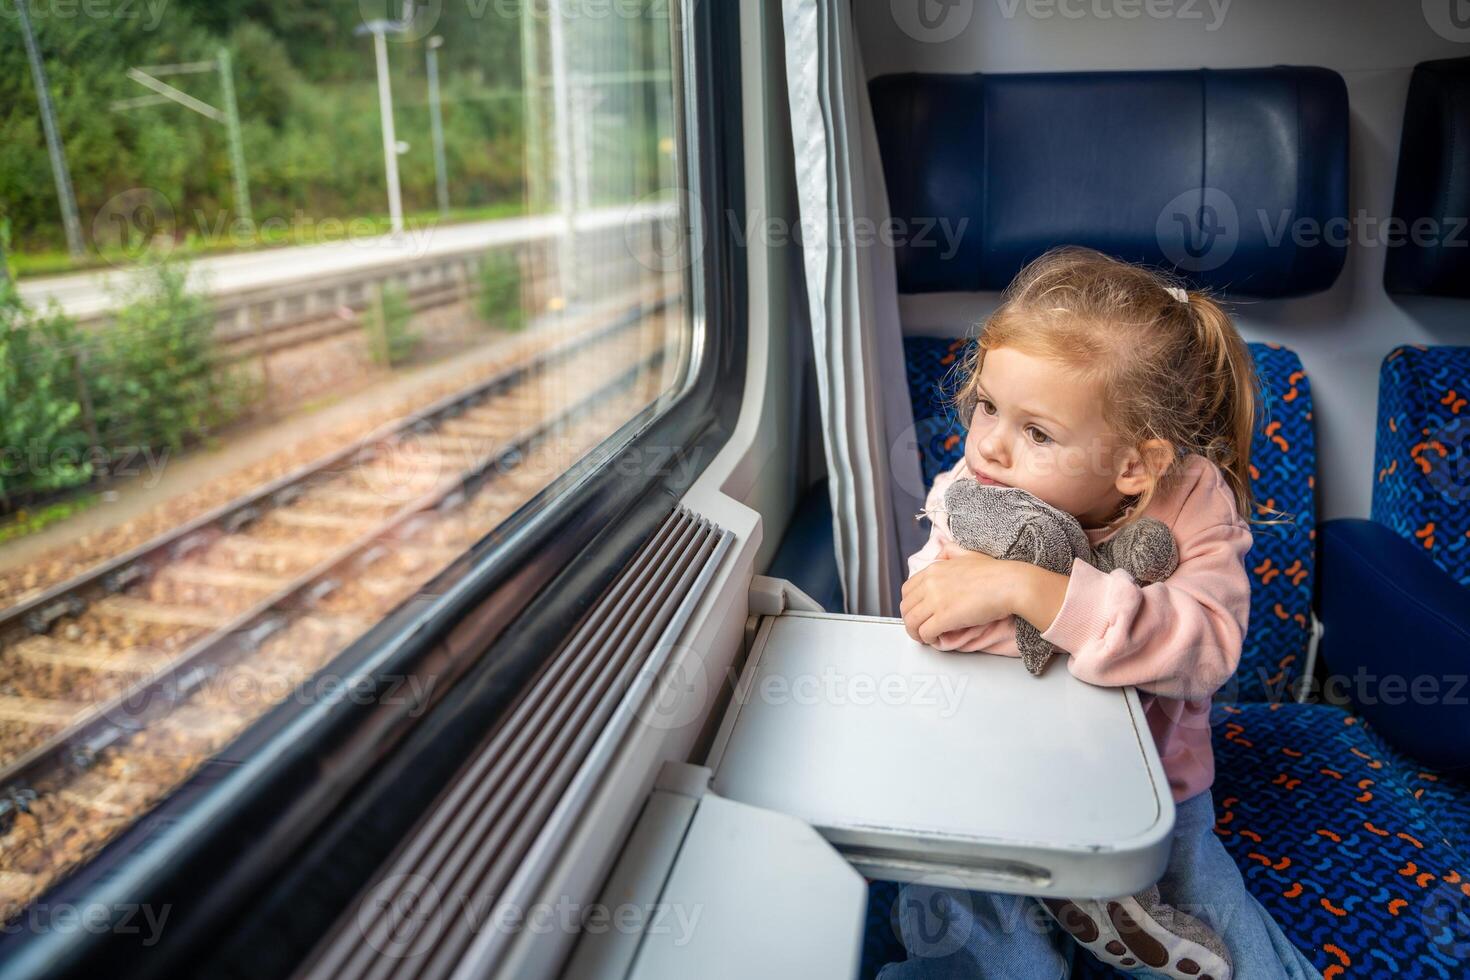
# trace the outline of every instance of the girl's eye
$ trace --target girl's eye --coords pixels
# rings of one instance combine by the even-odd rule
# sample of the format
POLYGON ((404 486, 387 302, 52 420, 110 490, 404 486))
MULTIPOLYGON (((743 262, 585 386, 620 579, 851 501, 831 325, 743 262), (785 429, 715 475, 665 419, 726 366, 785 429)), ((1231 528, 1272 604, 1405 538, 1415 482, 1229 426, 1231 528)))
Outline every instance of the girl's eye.
POLYGON ((982 412, 988 416, 993 416, 997 414, 997 409, 993 403, 985 399, 981 399, 978 404, 982 412))
POLYGON ((1044 445, 1052 441, 1051 437, 1035 426, 1029 426, 1026 430, 1028 436, 1036 445, 1044 445))

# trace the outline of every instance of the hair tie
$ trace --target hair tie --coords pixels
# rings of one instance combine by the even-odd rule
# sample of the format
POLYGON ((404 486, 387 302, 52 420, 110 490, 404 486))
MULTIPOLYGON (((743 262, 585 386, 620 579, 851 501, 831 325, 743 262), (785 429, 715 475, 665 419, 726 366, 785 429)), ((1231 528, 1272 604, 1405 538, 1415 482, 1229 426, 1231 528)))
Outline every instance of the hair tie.
POLYGON ((1173 286, 1169 286, 1164 289, 1171 297, 1181 303, 1188 304, 1189 300, 1188 293, 1182 288, 1173 286))

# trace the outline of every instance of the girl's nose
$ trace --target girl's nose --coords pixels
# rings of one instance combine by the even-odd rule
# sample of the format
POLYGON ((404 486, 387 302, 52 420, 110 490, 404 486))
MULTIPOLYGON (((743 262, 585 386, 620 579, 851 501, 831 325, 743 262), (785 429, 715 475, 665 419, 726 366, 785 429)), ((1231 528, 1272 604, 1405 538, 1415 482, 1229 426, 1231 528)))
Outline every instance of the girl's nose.
POLYGON ((1008 465, 1007 442, 1000 431, 1001 427, 997 425, 988 430, 979 441, 978 448, 983 459, 997 466, 1002 467, 1008 465))

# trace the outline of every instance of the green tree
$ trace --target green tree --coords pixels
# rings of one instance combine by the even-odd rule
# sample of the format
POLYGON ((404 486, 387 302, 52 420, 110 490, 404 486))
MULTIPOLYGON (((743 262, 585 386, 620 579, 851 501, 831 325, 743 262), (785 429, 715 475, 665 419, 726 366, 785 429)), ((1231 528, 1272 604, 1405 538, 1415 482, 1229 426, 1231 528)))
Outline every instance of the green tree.
POLYGON ((74 323, 54 310, 38 314, 23 303, 8 280, 0 279, 0 450, 0 505, 6 509, 37 494, 63 490, 85 483, 93 474, 87 458, 87 438, 80 428, 81 407, 77 395, 75 370, 71 359, 77 346, 74 323))
POLYGON ((167 447, 175 452, 230 420, 239 410, 237 386, 220 361, 214 339, 214 313, 207 299, 188 288, 186 266, 155 261, 147 270, 139 287, 97 339, 91 364, 93 398, 101 436, 109 446, 167 447))
POLYGON ((480 263, 476 307, 480 319, 488 325, 496 325, 508 330, 519 330, 524 324, 521 271, 514 255, 504 249, 487 253, 480 263))

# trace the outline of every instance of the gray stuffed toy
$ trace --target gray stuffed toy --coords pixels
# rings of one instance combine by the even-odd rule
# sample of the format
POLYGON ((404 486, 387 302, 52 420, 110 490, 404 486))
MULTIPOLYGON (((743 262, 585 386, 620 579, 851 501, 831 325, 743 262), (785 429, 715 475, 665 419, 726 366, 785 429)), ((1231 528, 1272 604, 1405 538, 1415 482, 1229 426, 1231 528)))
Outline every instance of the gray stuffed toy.
MULTIPOLYGON (((980 483, 970 478, 959 478, 945 492, 944 499, 950 534, 960 546, 997 558, 1020 560, 1062 574, 1068 574, 1075 556, 1106 572, 1122 567, 1141 585, 1166 579, 1178 567, 1178 549, 1170 528, 1153 518, 1143 518, 1130 524, 1094 550, 1077 519, 1021 489, 980 483)), ((1042 638, 1040 628, 1016 616, 1016 638, 1024 666, 1033 675, 1040 675, 1057 648, 1042 638)))

